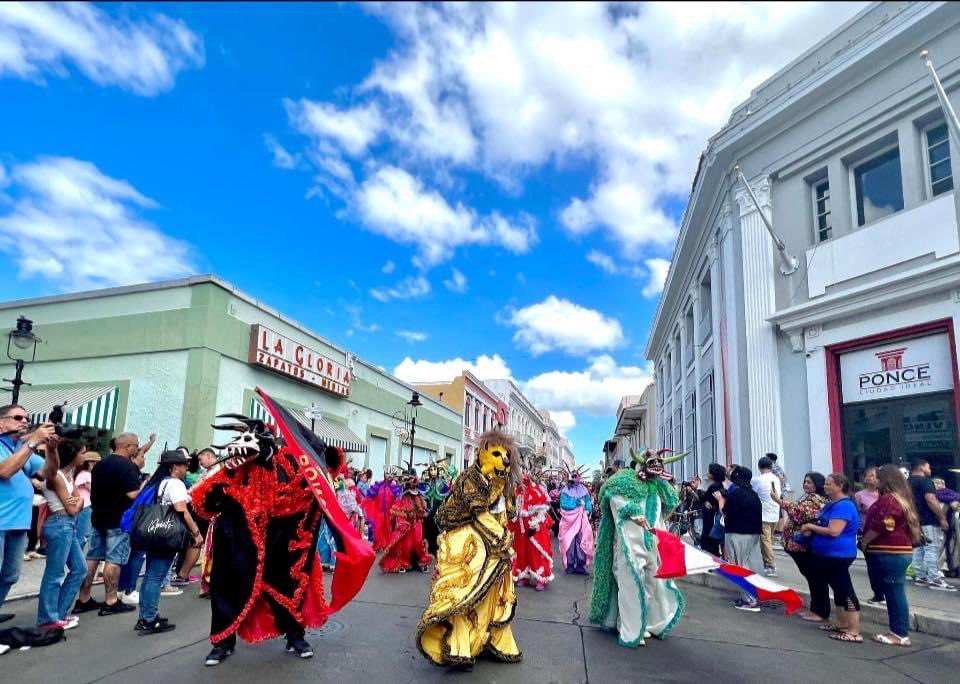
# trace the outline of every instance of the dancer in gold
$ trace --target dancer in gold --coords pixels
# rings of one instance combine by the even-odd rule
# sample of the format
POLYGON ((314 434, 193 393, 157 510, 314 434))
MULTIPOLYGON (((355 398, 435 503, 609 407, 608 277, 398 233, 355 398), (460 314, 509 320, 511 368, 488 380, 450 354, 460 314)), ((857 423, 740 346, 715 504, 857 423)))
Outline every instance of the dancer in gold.
POLYGON ((439 530, 437 568, 433 583, 430 602, 417 627, 417 641, 420 651, 435 665, 470 671, 476 657, 485 651, 502 662, 520 662, 522 655, 513 637, 510 623, 515 615, 516 599, 511 571, 512 535, 508 528, 508 520, 516 517, 514 479, 519 472, 519 459, 513 439, 499 430, 485 432, 478 440, 478 459, 458 477, 436 515, 439 530))

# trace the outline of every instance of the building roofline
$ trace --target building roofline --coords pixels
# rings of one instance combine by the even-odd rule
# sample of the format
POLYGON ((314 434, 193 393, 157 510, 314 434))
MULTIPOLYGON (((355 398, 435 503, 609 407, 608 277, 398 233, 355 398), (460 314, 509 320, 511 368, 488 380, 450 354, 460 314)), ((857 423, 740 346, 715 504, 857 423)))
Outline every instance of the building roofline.
MULTIPOLYGON (((124 295, 138 293, 159 291, 205 284, 213 284, 229 292, 239 299, 278 319, 302 333, 319 341, 340 353, 352 355, 355 361, 375 372, 383 375, 412 392, 417 391, 415 386, 400 379, 387 371, 320 335, 301 323, 287 316, 271 306, 241 290, 227 281, 214 274, 200 274, 177 279, 92 290, 33 298, 0 303, 0 311, 19 308, 124 295)), ((421 397, 455 416, 461 416, 455 410, 428 396, 421 397)))

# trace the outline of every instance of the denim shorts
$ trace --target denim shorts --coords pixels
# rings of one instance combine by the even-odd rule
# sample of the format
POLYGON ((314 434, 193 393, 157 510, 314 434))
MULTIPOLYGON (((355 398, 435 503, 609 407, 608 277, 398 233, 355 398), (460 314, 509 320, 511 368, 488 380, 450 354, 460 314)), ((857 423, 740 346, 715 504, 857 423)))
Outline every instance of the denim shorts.
POLYGON ((123 565, 127 563, 130 553, 130 544, 129 535, 118 528, 103 530, 93 528, 90 533, 87 560, 101 560, 118 565, 123 565))

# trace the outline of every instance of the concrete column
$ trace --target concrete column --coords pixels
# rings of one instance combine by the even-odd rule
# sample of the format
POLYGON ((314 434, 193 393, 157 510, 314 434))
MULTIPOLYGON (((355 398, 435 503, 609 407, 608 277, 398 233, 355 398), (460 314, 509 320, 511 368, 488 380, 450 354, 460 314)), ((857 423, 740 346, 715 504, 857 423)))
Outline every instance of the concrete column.
MULTIPOLYGON (((774 312, 775 302, 774 279, 778 273, 773 244, 760 215, 746 190, 742 189, 736 193, 740 211, 740 227, 743 258, 742 262, 745 335, 748 385, 747 392, 751 454, 740 454, 741 463, 754 465, 765 452, 783 453, 780 417, 780 399, 777 345, 775 328, 765 319, 774 312)), ((771 198, 769 178, 764 177, 753 184, 754 191, 764 211, 770 216, 771 198)))

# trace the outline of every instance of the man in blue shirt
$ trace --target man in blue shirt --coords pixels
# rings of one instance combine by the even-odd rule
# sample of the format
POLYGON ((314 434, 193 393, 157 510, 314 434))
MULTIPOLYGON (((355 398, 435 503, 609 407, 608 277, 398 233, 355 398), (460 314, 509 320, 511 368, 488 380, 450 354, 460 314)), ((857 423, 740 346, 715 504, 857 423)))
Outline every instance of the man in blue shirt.
MULTIPOLYGON (((19 578, 29 529, 31 525, 32 503, 34 491, 29 478, 41 471, 45 461, 35 453, 54 433, 54 426, 48 422, 27 435, 29 419, 25 409, 18 405, 0 406, 0 607, 2 607, 9 591, 19 578)), ((0 623, 15 617, 11 614, 0 614, 0 623)))

